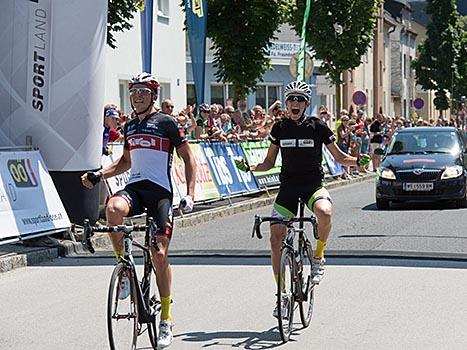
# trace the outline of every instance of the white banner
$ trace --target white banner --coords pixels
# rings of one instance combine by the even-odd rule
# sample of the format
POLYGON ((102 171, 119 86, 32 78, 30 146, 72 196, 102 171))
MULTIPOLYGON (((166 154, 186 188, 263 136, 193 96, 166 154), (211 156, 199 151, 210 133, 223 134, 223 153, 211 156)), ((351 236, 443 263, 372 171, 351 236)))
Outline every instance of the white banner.
POLYGON ((21 152, 0 152, 0 244, 59 231, 70 229, 70 221, 48 172, 47 168, 41 156, 39 151, 21 152))
POLYGON ((39 148, 49 169, 55 171, 78 171, 99 167, 102 142, 102 129, 105 81, 105 45, 107 18, 107 0, 10 0, 1 2, 0 23, 0 73, 0 146, 24 146, 28 139, 32 140, 32 145, 39 148))
MULTIPOLYGON (((120 190, 123 190, 127 183, 129 179, 131 170, 129 168, 125 173, 109 178, 105 179, 105 183, 110 196, 120 190)), ((109 143, 108 145, 112 152, 109 156, 103 155, 102 156, 101 164, 103 168, 109 166, 115 161, 119 159, 123 154, 123 150, 124 146, 123 143, 109 143)))

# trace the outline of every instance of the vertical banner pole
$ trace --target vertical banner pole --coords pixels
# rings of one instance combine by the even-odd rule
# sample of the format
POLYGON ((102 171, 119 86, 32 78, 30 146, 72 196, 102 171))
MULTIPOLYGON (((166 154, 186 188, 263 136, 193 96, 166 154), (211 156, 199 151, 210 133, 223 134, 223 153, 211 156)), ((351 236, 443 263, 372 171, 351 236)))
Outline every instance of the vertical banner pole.
POLYGON ((189 41, 193 75, 195 87, 197 106, 205 102, 204 99, 205 77, 206 38, 207 26, 207 0, 185 0, 185 4, 187 27, 189 41))
POLYGON ((311 0, 307 0, 306 5, 306 6, 302 28, 300 48, 298 61, 297 68, 297 75, 298 73, 297 80, 300 81, 304 81, 305 79, 305 58, 306 36, 306 28, 310 11, 311 4, 311 0))
POLYGON ((153 24, 153 0, 144 0, 144 8, 140 11, 141 27, 141 41, 142 67, 144 72, 151 73, 152 71, 152 46, 153 24))

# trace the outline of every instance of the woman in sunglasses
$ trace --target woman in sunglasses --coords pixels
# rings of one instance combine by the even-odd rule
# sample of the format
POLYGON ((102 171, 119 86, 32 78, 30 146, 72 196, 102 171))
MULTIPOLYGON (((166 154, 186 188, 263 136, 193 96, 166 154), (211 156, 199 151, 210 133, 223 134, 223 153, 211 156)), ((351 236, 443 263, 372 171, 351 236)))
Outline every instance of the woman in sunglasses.
MULTIPOLYGON (((112 164, 97 172, 88 172, 82 176, 83 185, 91 189, 103 178, 108 178, 123 173, 132 167, 128 183, 123 190, 117 192, 109 199, 106 210, 108 225, 113 226, 122 224, 124 217, 142 214, 147 207, 147 215, 154 218, 158 228, 151 244, 153 262, 156 267, 157 284, 161 300, 161 312, 158 345, 167 348, 172 342, 171 291, 172 271, 168 261, 168 250, 172 232, 172 202, 173 196, 170 173, 174 148, 184 161, 187 187, 187 194, 181 201, 180 209, 186 212, 192 211, 195 183, 196 162, 185 136, 180 135, 176 120, 167 114, 158 112, 154 106, 158 96, 159 82, 149 73, 141 73, 130 80, 129 87, 130 101, 136 117, 126 123, 124 130, 124 151, 122 156, 112 164)), ((114 234, 110 235, 117 260, 124 254, 122 234, 114 234)), ((120 296, 129 294, 129 279, 123 277, 120 292, 120 296)))
MULTIPOLYGON (((366 165, 369 161, 369 157, 355 158, 343 152, 336 146, 334 134, 325 123, 318 118, 305 115, 306 108, 310 105, 311 95, 311 89, 305 82, 293 81, 287 85, 285 89, 286 105, 288 117, 274 124, 270 134, 271 144, 265 159, 262 163, 250 166, 240 159, 237 163, 240 169, 255 171, 267 171, 274 166, 279 150, 282 158, 282 166, 280 176, 280 189, 273 207, 272 215, 279 218, 296 216, 298 207, 298 199, 302 198, 318 219, 318 228, 319 238, 313 261, 313 283, 318 284, 322 279, 324 272, 324 250, 330 233, 332 221, 332 202, 329 193, 323 186, 324 173, 322 167, 322 146, 326 146, 337 161, 345 166, 358 165, 366 165)), ((285 225, 272 224, 270 238, 272 267, 277 282, 282 241, 286 233, 285 225)), ((273 313, 273 315, 277 315, 277 305, 273 313)))

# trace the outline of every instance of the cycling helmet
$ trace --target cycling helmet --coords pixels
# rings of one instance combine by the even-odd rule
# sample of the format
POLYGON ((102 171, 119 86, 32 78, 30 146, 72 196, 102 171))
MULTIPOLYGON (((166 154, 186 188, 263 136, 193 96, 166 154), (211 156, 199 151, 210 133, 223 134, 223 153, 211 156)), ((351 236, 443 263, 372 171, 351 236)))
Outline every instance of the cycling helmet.
POLYGON ((160 85, 160 84, 156 79, 155 77, 148 73, 144 72, 143 72, 131 78, 129 83, 128 85, 128 89, 130 89, 136 84, 142 84, 154 90, 155 93, 157 93, 157 89, 160 85))
POLYGON ((300 95, 304 97, 309 101, 311 98, 311 90, 308 84, 304 82, 298 81, 293 81, 288 84, 285 89, 284 94, 285 92, 285 96, 286 100, 290 95, 300 95))
POLYGON ((210 110, 210 105, 206 103, 204 103, 199 106, 199 111, 202 112, 208 112, 209 114, 210 110))

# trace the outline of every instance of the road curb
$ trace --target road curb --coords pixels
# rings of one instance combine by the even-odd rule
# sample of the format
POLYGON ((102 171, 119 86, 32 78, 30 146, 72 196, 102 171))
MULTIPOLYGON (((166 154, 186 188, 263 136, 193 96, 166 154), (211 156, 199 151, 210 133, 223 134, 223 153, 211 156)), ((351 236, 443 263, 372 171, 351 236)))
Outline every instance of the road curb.
MULTIPOLYGON (((80 242, 75 242, 68 240, 60 240, 56 247, 36 247, 23 253, 13 253, 0 256, 0 273, 10 271, 17 268, 35 265, 52 260, 59 257, 68 256, 74 256, 84 254, 89 254, 80 242)), ((216 208, 210 209, 176 218, 174 220, 174 229, 190 227, 211 221, 219 218, 233 215, 250 210, 270 205, 274 202, 275 196, 264 198, 256 198, 216 208)), ((372 179, 375 175, 371 173, 347 180, 334 180, 326 184, 326 189, 333 189, 358 183, 372 179)), ((111 247, 111 242, 106 234, 96 234, 92 239, 94 247, 103 249, 111 247)), ((142 237, 144 233, 137 233, 134 237, 142 237)), ((144 222, 144 218, 139 219, 144 222)), ((175 251, 170 254, 176 254, 175 251)))

